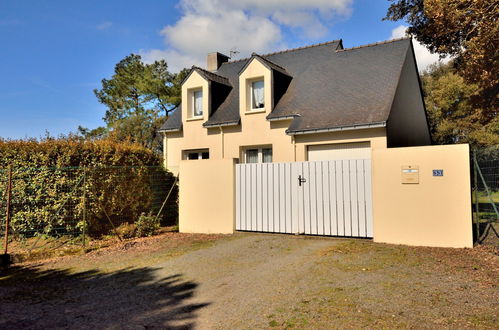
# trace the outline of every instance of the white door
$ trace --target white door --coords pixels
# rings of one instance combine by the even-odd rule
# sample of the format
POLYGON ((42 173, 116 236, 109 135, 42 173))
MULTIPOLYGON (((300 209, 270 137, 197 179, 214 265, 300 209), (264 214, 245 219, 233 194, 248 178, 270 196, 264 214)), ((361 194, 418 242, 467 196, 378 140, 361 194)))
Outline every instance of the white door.
POLYGON ((371 153, 370 142, 356 142, 354 143, 323 144, 321 145, 312 145, 308 146, 308 161, 329 160, 339 160, 362 159, 371 159, 371 153))

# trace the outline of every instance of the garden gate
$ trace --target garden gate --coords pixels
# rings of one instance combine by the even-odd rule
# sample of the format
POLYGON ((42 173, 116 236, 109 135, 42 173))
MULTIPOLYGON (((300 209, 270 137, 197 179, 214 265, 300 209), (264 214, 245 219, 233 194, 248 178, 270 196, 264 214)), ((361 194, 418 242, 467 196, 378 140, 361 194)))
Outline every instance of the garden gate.
POLYGON ((354 237, 373 238, 373 231, 371 185, 371 159, 349 159, 347 160, 334 160, 280 163, 236 164, 236 230, 279 233, 354 237))

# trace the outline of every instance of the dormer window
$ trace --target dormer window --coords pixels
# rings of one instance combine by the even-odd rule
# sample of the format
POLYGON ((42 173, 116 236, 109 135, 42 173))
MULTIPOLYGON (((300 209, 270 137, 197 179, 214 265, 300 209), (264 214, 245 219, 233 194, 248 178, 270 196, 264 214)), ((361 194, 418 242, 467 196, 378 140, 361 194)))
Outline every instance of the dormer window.
POLYGON ((261 79, 260 80, 256 80, 251 82, 250 92, 251 96, 251 109, 252 111, 256 110, 260 110, 264 108, 265 104, 264 85, 264 81, 265 80, 261 79))
POLYGON ((202 89, 191 90, 190 104, 189 115, 190 118, 198 118, 203 117, 203 94, 202 89))

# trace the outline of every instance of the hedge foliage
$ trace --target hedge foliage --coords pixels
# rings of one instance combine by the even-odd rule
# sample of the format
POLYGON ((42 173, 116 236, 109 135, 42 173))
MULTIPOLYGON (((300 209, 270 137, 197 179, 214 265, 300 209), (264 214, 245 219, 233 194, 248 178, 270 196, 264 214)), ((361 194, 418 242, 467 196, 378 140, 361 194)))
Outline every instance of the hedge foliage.
POLYGON ((87 141, 77 137, 68 137, 59 139, 47 138, 40 141, 34 139, 26 140, 0 140, 0 167, 6 167, 11 164, 13 168, 48 167, 55 167, 59 168, 72 167, 98 167, 121 166, 161 166, 161 160, 159 156, 150 150, 135 144, 131 144, 106 140, 87 141))
MULTIPOLYGON (((11 227, 14 233, 24 236, 30 236, 38 234, 79 234, 85 229, 91 234, 99 235, 110 232, 112 228, 126 222, 135 223, 143 212, 157 214, 174 180, 173 176, 162 168, 160 157, 151 151, 138 145, 101 140, 97 141, 86 141, 76 138, 59 139, 0 141, 0 197, 5 195, 8 164, 13 167, 12 210, 11 227)), ((163 224, 172 224, 176 222, 177 214, 177 187, 163 210, 160 220, 163 224)), ((0 219, 4 218, 6 204, 2 201, 0 208, 0 219)))

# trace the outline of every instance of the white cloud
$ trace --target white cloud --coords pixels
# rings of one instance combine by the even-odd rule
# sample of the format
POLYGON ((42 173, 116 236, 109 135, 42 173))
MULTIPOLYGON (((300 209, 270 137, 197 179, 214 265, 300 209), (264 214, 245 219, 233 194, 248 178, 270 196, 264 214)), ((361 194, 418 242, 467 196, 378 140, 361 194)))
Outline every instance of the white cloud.
MULTIPOLYGON (((436 62, 441 61, 445 63, 449 61, 449 58, 440 59, 438 54, 432 54, 425 46, 420 43, 415 39, 413 39, 414 50, 419 70, 423 71, 429 67, 432 64, 436 62)), ((391 39, 399 38, 407 36, 406 32, 408 26, 401 25, 392 30, 391 39)))
POLYGON ((149 64, 162 59, 166 59, 168 66, 168 70, 171 72, 178 72, 184 68, 189 68, 195 65, 202 67, 205 67, 204 60, 206 59, 200 60, 200 58, 191 56, 186 54, 182 54, 175 50, 171 49, 162 50, 158 49, 154 49, 150 50, 140 50, 138 55, 141 55, 143 62, 149 64))
POLYGON ((172 71, 177 71, 184 67, 189 67, 194 64, 204 66, 207 53, 217 51, 228 54, 233 49, 239 51, 238 57, 248 56, 252 52, 263 53, 284 48, 282 33, 282 26, 293 28, 310 38, 321 38, 327 31, 326 21, 330 22, 339 17, 347 17, 352 13, 351 5, 354 0, 288 0, 284 6, 282 0, 181 0, 178 5, 183 15, 178 21, 171 25, 165 26, 161 31, 165 44, 165 49, 140 50, 144 60, 148 62, 163 58, 168 62, 172 71))
POLYGON ((108 21, 104 22, 96 26, 96 29, 101 31, 109 29, 113 24, 112 22, 111 22, 108 21))

